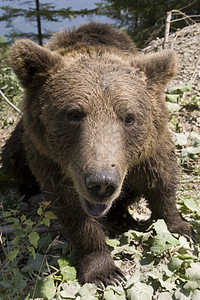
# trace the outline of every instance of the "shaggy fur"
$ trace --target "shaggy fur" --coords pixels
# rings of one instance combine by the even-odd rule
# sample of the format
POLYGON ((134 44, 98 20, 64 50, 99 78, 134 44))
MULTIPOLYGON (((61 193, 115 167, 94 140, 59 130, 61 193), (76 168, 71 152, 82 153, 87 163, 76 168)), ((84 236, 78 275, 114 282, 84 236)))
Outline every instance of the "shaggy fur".
POLYGON ((181 218, 176 207, 175 195, 177 180, 177 165, 174 153, 174 146, 167 127, 168 113, 165 104, 164 87, 176 72, 176 61, 174 53, 170 50, 145 56, 136 53, 134 45, 125 33, 118 31, 110 26, 91 23, 70 31, 58 32, 43 48, 28 40, 17 40, 11 48, 10 53, 11 64, 24 89, 23 117, 5 146, 2 158, 5 170, 16 174, 25 186, 28 179, 30 188, 37 188, 34 182, 33 174, 39 184, 46 200, 52 202, 60 219, 64 223, 66 234, 71 240, 75 248, 78 276, 80 283, 91 282, 107 285, 119 282, 124 276, 114 264, 105 243, 105 236, 102 223, 118 221, 119 227, 134 228, 135 222, 128 212, 128 206, 141 196, 146 197, 154 219, 164 218, 170 231, 191 236, 191 226, 181 218))

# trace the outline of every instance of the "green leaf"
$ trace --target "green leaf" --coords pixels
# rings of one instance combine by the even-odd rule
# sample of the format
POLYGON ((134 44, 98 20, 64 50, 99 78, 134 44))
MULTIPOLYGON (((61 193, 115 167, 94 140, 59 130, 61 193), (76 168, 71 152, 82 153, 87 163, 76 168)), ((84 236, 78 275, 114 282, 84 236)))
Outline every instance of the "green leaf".
POLYGON ((25 224, 29 227, 31 227, 36 223, 34 222, 29 219, 28 219, 23 223, 25 224))
POLYGON ((63 280, 68 281, 68 280, 72 281, 76 279, 76 269, 73 267, 69 266, 69 262, 63 258, 59 258, 57 261, 60 268, 60 271, 63 278, 63 280))
POLYGON ((189 155, 195 155, 200 154, 200 147, 193 147, 192 146, 182 149, 181 153, 182 155, 182 157, 187 157, 189 155))
POLYGON ((48 228, 50 225, 50 219, 44 217, 41 223, 42 224, 46 225, 48 228))
POLYGON ((104 299, 107 300, 126 300, 125 295, 125 293, 120 295, 116 294, 113 290, 106 290, 104 293, 104 299))
POLYGON ((106 243, 109 247, 110 246, 114 248, 120 244, 119 240, 115 239, 110 239, 106 237, 106 243))
POLYGON ((41 205, 37 211, 37 213, 40 217, 42 215, 43 211, 41 205))
POLYGON ((180 289, 176 289, 175 294, 174 292, 175 298, 177 300, 189 300, 191 299, 190 294, 190 292, 182 289, 182 288, 180 289))
POLYGON ((190 280, 198 282, 200 285, 200 262, 192 262, 190 266, 191 267, 187 269, 186 272, 187 276, 191 279, 190 280))
POLYGON ((4 217, 10 217, 12 215, 10 211, 5 211, 3 214, 4 217))
POLYGON ((184 199, 184 204, 189 210, 193 211, 197 211, 198 212, 199 211, 199 207, 197 203, 196 203, 194 199, 184 199))
POLYGON ((30 243, 36 248, 37 248, 37 244, 39 239, 39 234, 36 232, 31 232, 28 236, 30 243))
POLYGON ((54 281, 52 277, 51 277, 47 279, 49 280, 43 281, 42 280, 38 281, 36 288, 36 293, 35 291, 34 299, 38 298, 42 298, 51 299, 54 297, 56 290, 54 283, 54 281))
POLYGON ((172 94, 166 94, 166 98, 167 98, 169 102, 173 103, 177 103, 179 96, 180 95, 172 94))
POLYGON ((94 296, 96 294, 97 290, 97 286, 95 284, 87 283, 83 285, 78 292, 79 295, 82 296, 87 296, 89 295, 94 296))
POLYGON ((167 107, 170 113, 174 113, 180 110, 181 108, 181 106, 180 105, 176 103, 166 102, 167 107))
POLYGON ((75 281, 73 282, 64 283, 62 286, 63 290, 60 293, 60 294, 63 298, 67 298, 74 299, 76 298, 76 294, 77 294, 80 288, 80 286, 78 282, 75 281))
POLYGON ((22 223, 23 222, 26 220, 26 216, 24 215, 22 215, 20 219, 22 223))
POLYGON ((50 220, 57 219, 56 215, 52 212, 50 211, 49 211, 44 214, 45 218, 49 219, 50 220))
POLYGON ((28 251, 32 253, 34 260, 36 257, 36 255, 35 250, 31 245, 29 248, 28 246, 28 251))
POLYGON ((179 269, 180 268, 183 261, 180 259, 176 257, 172 257, 170 262, 169 262, 168 266, 171 271, 175 271, 179 269))
POLYGON ((127 288, 133 284, 139 281, 142 275, 142 274, 137 268, 136 271, 134 273, 127 282, 125 286, 125 288, 127 288))
POLYGON ((17 256, 19 252, 19 249, 15 249, 11 250, 8 254, 8 257, 11 262, 13 262, 13 261, 17 256))
POLYGON ((23 272, 30 272, 37 271, 37 273, 40 269, 41 269, 41 271, 41 272, 45 272, 46 268, 45 264, 44 263, 43 265, 44 259, 44 255, 42 255, 38 253, 36 253, 36 257, 35 258, 32 256, 29 257, 27 263, 22 269, 23 272), (43 263, 42 270, 41 268, 41 264, 42 265, 43 263))
POLYGON ((197 282, 193 281, 189 281, 182 287, 186 290, 193 291, 197 289, 199 286, 199 284, 197 282))
POLYGON ((127 299, 130 300, 152 300, 153 294, 153 289, 152 287, 147 285, 147 284, 141 282, 137 282, 134 286, 127 290, 127 299))
POLYGON ((182 146, 188 145, 187 144, 187 139, 186 135, 178 133, 174 133, 174 139, 175 145, 182 146))
POLYGON ((19 237, 15 237, 11 242, 11 244, 15 246, 19 245, 19 237))
POLYGON ((194 291, 194 292, 192 296, 192 300, 199 300, 200 298, 200 291, 198 290, 194 291))

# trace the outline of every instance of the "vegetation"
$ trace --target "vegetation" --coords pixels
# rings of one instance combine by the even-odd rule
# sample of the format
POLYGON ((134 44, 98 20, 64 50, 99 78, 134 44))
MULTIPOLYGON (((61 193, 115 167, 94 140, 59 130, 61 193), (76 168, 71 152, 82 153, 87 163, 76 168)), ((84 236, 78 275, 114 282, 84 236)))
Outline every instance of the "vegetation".
POLYGON ((176 30, 177 28, 181 28, 188 24, 192 22, 192 18, 197 21, 200 19, 200 9, 199 2, 196 0, 190 2, 187 0, 169 0, 165 1, 161 0, 156 1, 152 0, 135 0, 137 1, 127 0, 124 1, 120 0, 103 0, 98 4, 100 9, 100 13, 108 16, 116 20, 118 25, 125 28, 127 30, 137 46, 140 47, 159 36, 164 36, 165 24, 166 17, 168 12, 172 10, 176 10, 176 12, 173 16, 173 22, 172 30, 176 30), (191 16, 191 19, 185 19, 182 14, 178 13, 178 10, 182 12, 186 15, 191 16), (176 21, 181 17, 181 21, 177 22, 176 21))
MULTIPOLYGON (((115 239, 107 239, 106 241, 116 263, 126 273, 127 283, 122 286, 108 286, 105 290, 92 284, 87 284, 80 286, 76 279, 76 272, 74 267, 71 263, 72 254, 70 245, 55 228, 59 228, 56 218, 49 207, 50 203, 44 202, 37 198, 23 201, 24 196, 18 194, 15 188, 15 183, 4 177, 0 169, 0 259, 1 263, 0 270, 0 291, 1 299, 63 299, 92 300, 96 299, 115 300, 128 299, 132 300, 151 299, 165 300, 176 299, 190 299, 195 300, 200 299, 200 217, 199 194, 198 186, 200 181, 200 164, 199 160, 200 148, 200 137, 197 130, 191 130, 190 124, 194 113, 200 110, 200 99, 194 96, 189 98, 185 94, 192 86, 170 89, 167 94, 167 103, 170 113, 170 126, 173 131, 176 146, 177 156, 182 172, 182 178, 179 185, 178 193, 178 207, 183 216, 193 224, 197 243, 169 232, 163 220, 159 220, 143 230, 143 217, 138 208, 131 208, 132 212, 136 209, 139 215, 138 219, 141 231, 129 231, 115 239)), ((10 100, 19 106, 22 92, 11 69, 7 65, 5 56, 0 73, 1 88, 10 100)), ((8 107, 6 103, 0 100, 0 135, 6 133, 6 137, 18 118, 17 114, 8 107)), ((147 217, 146 208, 142 207, 143 214, 147 217)), ((0 55, 5 55, 5 51, 0 55)))
POLYGON ((89 10, 85 9, 79 10, 72 10, 70 7, 66 8, 57 9, 56 6, 50 3, 42 3, 38 0, 33 0, 29 1, 23 1, 22 7, 18 8, 13 8, 13 6, 4 5, 0 7, 4 12, 2 16, 0 17, 0 21, 6 21, 6 25, 12 29, 10 33, 6 37, 12 40, 15 38, 30 38, 36 41, 41 45, 43 44, 43 40, 49 37, 53 33, 47 31, 43 25, 42 27, 42 20, 44 23, 51 22, 59 22, 64 19, 68 18, 69 19, 73 18, 79 15, 80 16, 87 14, 91 14, 95 12, 95 10, 89 10), (26 20, 35 22, 35 27, 37 30, 37 32, 20 32, 14 28, 12 22, 16 17, 22 17, 26 20))
POLYGON ((152 0, 124 0, 100 0, 95 9, 89 10, 88 9, 74 10, 69 7, 58 9, 54 1, 49 1, 45 3, 38 0, 25 1, 19 0, 17 1, 23 5, 17 8, 7 5, 1 6, 0 8, 4 13, 0 17, 0 21, 6 21, 6 26, 11 28, 11 32, 6 36, 10 40, 23 37, 30 38, 42 44, 44 39, 48 38, 48 36, 53 33, 46 30, 46 23, 50 24, 53 22, 61 22, 62 20, 74 18, 78 16, 99 15, 103 15, 107 16, 115 21, 117 26, 126 29, 138 47, 142 47, 146 43, 158 36, 163 36, 165 28, 165 23, 167 12, 174 10, 173 17, 173 25, 170 29, 175 30, 200 19, 200 8, 198 0, 194 0, 190 2, 187 0, 160 0, 156 1, 152 0), (19 32, 13 25, 13 20, 18 17, 22 17, 26 20, 35 22, 35 28, 36 32, 19 32), (185 18, 186 14, 189 18, 185 18), (178 23, 178 19, 181 19, 178 23))

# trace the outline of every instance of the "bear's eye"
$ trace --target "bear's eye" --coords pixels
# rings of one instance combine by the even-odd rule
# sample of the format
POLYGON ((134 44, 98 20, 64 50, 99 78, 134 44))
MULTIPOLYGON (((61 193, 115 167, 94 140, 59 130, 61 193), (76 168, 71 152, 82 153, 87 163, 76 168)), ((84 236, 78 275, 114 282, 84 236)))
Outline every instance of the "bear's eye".
POLYGON ((70 120, 78 122, 82 120, 83 116, 83 115, 82 111, 76 110, 78 109, 74 109, 68 112, 68 117, 70 120))
POLYGON ((133 124, 135 120, 133 115, 132 114, 128 114, 125 119, 124 121, 125 125, 129 126, 133 124))

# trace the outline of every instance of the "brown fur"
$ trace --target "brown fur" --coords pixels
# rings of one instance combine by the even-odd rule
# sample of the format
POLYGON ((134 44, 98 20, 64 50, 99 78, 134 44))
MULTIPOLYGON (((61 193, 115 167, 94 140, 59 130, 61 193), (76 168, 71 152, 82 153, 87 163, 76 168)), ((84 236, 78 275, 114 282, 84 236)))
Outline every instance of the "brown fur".
POLYGON ((57 33, 43 48, 28 40, 19 40, 15 42, 10 51, 11 64, 24 89, 23 118, 3 150, 3 163, 6 170, 18 171, 18 175, 26 180, 28 176, 23 177, 25 158, 46 199, 52 201, 60 219, 65 225, 66 234, 71 240, 75 248, 79 281, 109 284, 113 284, 123 277, 121 271, 115 266, 105 245, 102 221, 124 223, 124 212, 127 217, 127 227, 134 227, 135 223, 128 212, 127 207, 139 197, 143 196, 147 199, 154 219, 163 218, 170 231, 191 236, 191 226, 181 218, 176 207, 175 193, 177 181, 177 165, 174 153, 174 146, 167 128, 168 113, 165 105, 164 88, 166 84, 176 73, 176 58, 171 50, 145 56, 137 54, 134 46, 125 33, 118 31, 110 26, 91 23, 74 30, 57 33), (18 159, 18 165, 10 164, 20 149, 22 160, 18 159), (15 136, 20 135, 17 144, 15 136))

